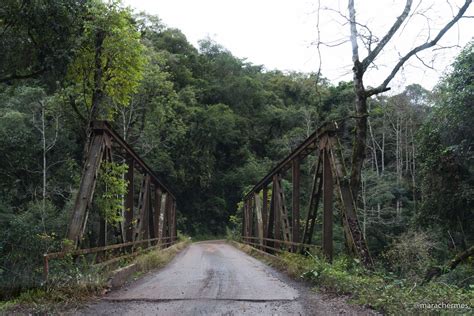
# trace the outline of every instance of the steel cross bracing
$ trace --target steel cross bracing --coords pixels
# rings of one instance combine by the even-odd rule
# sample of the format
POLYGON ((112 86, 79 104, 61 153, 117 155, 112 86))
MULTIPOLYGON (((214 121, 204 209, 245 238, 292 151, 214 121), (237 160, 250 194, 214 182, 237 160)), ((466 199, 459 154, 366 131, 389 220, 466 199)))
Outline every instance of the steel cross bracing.
POLYGON ((176 219, 176 199, 169 189, 161 182, 153 171, 127 143, 105 121, 94 121, 91 126, 91 134, 87 150, 78 192, 71 215, 66 238, 72 242, 73 248, 79 248, 82 243, 93 201, 99 171, 102 161, 112 161, 115 157, 118 163, 127 163, 128 170, 124 177, 128 184, 127 191, 124 197, 123 217, 124 221, 113 226, 100 216, 99 223, 99 235, 96 240, 89 240, 89 244, 98 246, 93 248, 74 250, 69 246, 65 247, 65 251, 53 254, 45 254, 45 261, 49 258, 60 258, 66 253, 94 253, 95 248, 98 252, 113 249, 121 249, 133 252, 136 245, 140 245, 141 249, 151 246, 172 244, 177 240, 176 219), (140 190, 137 195, 134 186, 135 180, 141 180, 140 190), (107 230, 113 229, 114 235, 107 230), (114 244, 107 247, 111 240, 114 244))
POLYGON ((336 123, 329 123, 324 125, 311 135, 275 167, 245 195, 242 212, 243 216, 242 239, 249 244, 270 252, 287 250, 295 252, 314 247, 312 243, 316 222, 318 207, 322 199, 322 251, 331 262, 333 256, 333 208, 335 191, 340 201, 339 206, 347 246, 351 253, 357 256, 365 266, 372 268, 373 264, 365 238, 360 228, 356 213, 356 204, 348 180, 340 145, 337 137, 338 127, 336 123), (311 153, 315 153, 317 160, 310 193, 307 215, 302 232, 300 226, 300 163, 311 153), (292 203, 292 214, 289 214, 286 204, 284 191, 282 187, 282 179, 286 171, 291 168, 292 203), (269 198, 269 187, 271 187, 271 198, 269 198))

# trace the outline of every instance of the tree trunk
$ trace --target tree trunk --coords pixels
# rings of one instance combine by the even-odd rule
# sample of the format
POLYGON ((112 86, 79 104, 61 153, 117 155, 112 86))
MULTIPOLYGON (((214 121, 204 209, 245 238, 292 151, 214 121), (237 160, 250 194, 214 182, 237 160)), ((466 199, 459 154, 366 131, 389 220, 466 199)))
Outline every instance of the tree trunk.
POLYGON ((355 137, 352 155, 352 163, 350 183, 354 199, 357 200, 358 194, 360 189, 361 177, 361 173, 366 154, 367 123, 367 96, 366 96, 362 78, 363 74, 362 64, 356 60, 353 70, 354 72, 354 84, 356 97, 355 98, 356 119, 355 132, 355 137))
POLYGON ((98 117, 99 112, 100 108, 100 104, 103 98, 103 84, 102 79, 103 75, 102 60, 102 56, 103 44, 106 37, 106 33, 102 30, 98 30, 96 34, 94 63, 95 61, 94 80, 94 87, 92 95, 91 110, 89 120, 89 124, 98 117))

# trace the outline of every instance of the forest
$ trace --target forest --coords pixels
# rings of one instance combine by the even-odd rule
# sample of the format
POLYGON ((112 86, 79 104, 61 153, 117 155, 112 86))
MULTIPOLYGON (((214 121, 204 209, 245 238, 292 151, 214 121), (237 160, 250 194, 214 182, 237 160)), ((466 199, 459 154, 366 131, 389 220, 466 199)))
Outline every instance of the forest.
MULTIPOLYGON (((0 5, 0 296, 7 298, 25 289, 37 286, 41 281, 42 254, 61 248, 80 179, 88 126, 92 120, 107 120, 114 128, 156 172, 177 196, 178 232, 196 239, 225 237, 239 238, 242 196, 276 164, 326 121, 339 121, 344 131, 343 148, 350 159, 356 125, 354 102, 356 96, 353 82, 331 82, 317 72, 300 73, 269 70, 240 58, 210 38, 203 38, 195 48, 180 30, 164 24, 158 16, 135 12, 116 2, 105 3, 94 0, 17 1, 7 0, 0 5)), ((473 252, 474 234, 474 47, 472 40, 462 51, 433 90, 424 89, 422 83, 407 85, 401 93, 377 94, 367 99, 367 143, 360 181, 358 216, 371 253, 378 265, 399 277, 422 283, 427 273, 438 267, 445 283, 472 292, 474 285, 473 257, 446 272, 446 265, 460 253, 473 252)), ((121 201, 111 201, 104 194, 95 208, 119 209, 121 201)), ((341 228, 335 225, 336 250, 345 252, 341 228)), ((309 173, 315 161, 310 158, 301 168, 309 173)), ((302 196, 308 196, 308 186, 302 186, 302 196)), ((302 202, 303 217, 308 203, 302 202)))

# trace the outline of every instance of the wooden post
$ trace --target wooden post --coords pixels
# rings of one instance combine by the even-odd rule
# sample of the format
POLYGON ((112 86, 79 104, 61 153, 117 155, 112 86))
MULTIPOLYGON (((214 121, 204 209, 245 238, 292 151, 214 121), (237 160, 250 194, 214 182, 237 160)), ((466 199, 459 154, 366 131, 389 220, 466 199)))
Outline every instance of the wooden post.
MULTIPOLYGON (((298 157, 292 163, 292 206, 293 210, 292 217, 292 232, 293 242, 298 243, 300 242, 300 162, 298 157)), ((293 251, 296 251, 296 246, 292 246, 293 251)))
POLYGON ((127 161, 128 165, 128 170, 125 176, 125 179, 128 183, 127 192, 125 198, 124 209, 125 207, 124 214, 124 227, 125 235, 124 233, 125 242, 129 242, 133 241, 133 226, 134 204, 134 161, 132 157, 128 157, 127 161))
POLYGON ((329 261, 332 262, 333 254, 333 177, 331 167, 330 158, 327 150, 325 148, 323 156, 324 163, 323 170, 323 234, 322 239, 323 247, 323 251, 329 261))

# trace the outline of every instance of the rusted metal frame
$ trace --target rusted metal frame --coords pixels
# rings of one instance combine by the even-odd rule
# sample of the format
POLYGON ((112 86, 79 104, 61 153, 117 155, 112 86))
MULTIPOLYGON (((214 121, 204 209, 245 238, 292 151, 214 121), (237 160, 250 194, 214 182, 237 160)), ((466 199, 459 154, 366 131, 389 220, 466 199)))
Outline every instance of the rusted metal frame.
POLYGON ((150 177, 147 173, 143 180, 139 196, 138 211, 138 215, 136 219, 135 229, 134 234, 134 240, 148 239, 148 200, 150 189, 149 191, 150 181, 150 177))
MULTIPOLYGON (((270 205, 266 233, 265 237, 268 238, 274 238, 275 236, 274 232, 275 214, 275 200, 274 187, 272 187, 272 195, 270 201, 270 205)), ((271 242, 266 244, 269 244, 267 245, 274 246, 274 242, 271 242)))
POLYGON ((333 177, 330 158, 329 153, 327 147, 323 151, 323 225, 322 229, 323 233, 322 236, 323 252, 329 261, 332 262, 333 256, 333 189, 334 191, 333 177))
POLYGON ((257 223, 257 232, 260 243, 263 245, 264 231, 263 225, 262 210, 262 203, 260 199, 259 193, 255 193, 254 196, 254 201, 255 211, 257 223))
MULTIPOLYGON (((63 258, 67 255, 72 255, 72 256, 89 254, 96 253, 103 251, 111 250, 116 249, 123 248, 157 240, 159 239, 158 238, 138 241, 112 245, 102 247, 98 247, 85 249, 81 249, 73 251, 66 251, 51 253, 47 253, 43 255, 43 277, 46 282, 48 280, 49 270, 49 260, 54 259, 58 259, 63 258)), ((124 256, 116 258, 117 259, 122 259, 124 256)), ((150 249, 151 248, 146 248, 142 250, 150 249)), ((140 250, 134 253, 134 254, 138 252, 139 254, 140 250)), ((103 264, 107 262, 103 262, 99 264, 103 264)), ((172 243, 171 241, 167 243, 172 243)))
POLYGON ((159 233, 159 237, 166 237, 165 228, 166 228, 165 224, 166 216, 166 196, 167 196, 166 192, 163 192, 162 190, 161 198, 160 217, 159 233))
MULTIPOLYGON (((83 255, 95 253, 103 251, 112 250, 126 247, 130 246, 137 245, 158 240, 158 238, 154 238, 152 239, 140 240, 136 241, 118 244, 110 245, 102 247, 96 247, 92 248, 80 249, 72 251, 64 251, 44 254, 43 256, 49 259, 53 259, 65 257, 66 255, 70 255, 74 256, 79 255, 83 255)), ((168 240, 170 238, 161 238, 164 240, 168 240)))
POLYGON ((247 219, 246 224, 247 231, 245 235, 250 237, 251 235, 252 237, 252 213, 250 209, 251 205, 250 199, 247 199, 246 204, 247 217, 245 218, 247 219))
POLYGON ((318 145, 317 141, 321 135, 329 131, 334 131, 337 129, 334 122, 324 124, 314 132, 306 139, 294 150, 276 166, 250 190, 244 198, 246 199, 254 193, 260 190, 265 186, 270 184, 273 180, 274 174, 281 174, 285 171, 291 168, 292 161, 298 157, 301 161, 308 155, 312 152, 318 149, 318 145))
MULTIPOLYGON (((262 238, 266 241, 277 241, 280 243, 291 246, 295 246, 299 247, 303 246, 304 247, 308 247, 322 249, 322 247, 317 245, 311 244, 306 244, 293 242, 280 240, 277 240, 269 238, 262 238)), ((248 237, 245 239, 252 240, 259 240, 259 238, 257 237, 248 237)))
MULTIPOLYGON (((295 158, 292 163, 292 241, 296 243, 300 243, 300 170, 300 162, 299 158, 295 158)), ((298 249, 295 247, 292 248, 294 252, 298 249)))
MULTIPOLYGON (((268 188, 265 186, 262 190, 262 214, 263 230, 263 234, 264 238, 268 236, 268 188)), ((265 241, 262 242, 265 243, 265 241)))
POLYGON ((148 222, 148 234, 149 238, 156 238, 155 225, 155 217, 154 210, 155 212, 154 204, 152 198, 152 192, 154 192, 154 186, 150 185, 148 188, 148 200, 147 204, 148 222), (153 191, 152 189, 153 186, 153 191))
POLYGON ((242 218, 241 233, 241 237, 244 238, 246 237, 245 232, 246 234, 246 217, 245 204, 245 200, 242 207, 241 206, 242 218))
POLYGON ((103 131, 96 131, 92 136, 90 145, 82 172, 79 190, 75 202, 70 222, 68 226, 67 238, 73 242, 74 247, 77 247, 82 238, 87 220, 88 214, 92 201, 97 180, 99 169, 105 148, 103 131))
POLYGON ((171 238, 172 241, 173 235, 173 215, 172 204, 173 198, 172 196, 167 194, 166 199, 166 205, 165 209, 167 213, 167 226, 166 228, 167 234, 166 236, 171 238))
POLYGON ((163 199, 164 206, 163 211, 163 215, 162 234, 162 238, 170 238, 168 226, 169 226, 168 221, 169 223, 169 213, 168 208, 169 204, 168 199, 169 201, 168 195, 169 194, 165 193, 163 199))
POLYGON ((322 185, 322 150, 319 151, 318 159, 311 191, 309 207, 305 225, 304 230, 302 243, 311 244, 317 215, 317 210, 319 205, 319 201, 321 197, 322 185))
POLYGON ((172 196, 171 199, 171 205, 172 223, 171 227, 172 239, 174 242, 177 238, 176 212, 176 202, 174 198, 172 196))
POLYGON ((291 233, 289 220, 284 191, 282 184, 282 177, 280 174, 278 177, 278 186, 279 192, 278 190, 280 205, 280 213, 281 226, 283 238, 284 241, 292 241, 292 237, 291 233))
POLYGON ((355 201, 348 181, 346 177, 346 170, 343 161, 339 143, 335 135, 328 134, 328 140, 329 152, 332 164, 334 176, 342 203, 342 208, 341 212, 346 239, 350 250, 358 256, 361 261, 366 267, 371 268, 373 267, 373 263, 366 241, 362 232, 357 218, 355 201))
POLYGON ((134 229, 133 225, 134 209, 134 162, 133 157, 129 156, 128 155, 127 160, 128 169, 124 179, 128 182, 127 191, 125 196, 124 211, 124 242, 128 242, 133 241, 133 235, 134 229))
MULTIPOLYGON (((99 237, 98 246, 106 246, 107 244, 107 232, 108 228, 107 219, 102 215, 104 214, 99 214, 100 217, 99 222, 99 237)), ((102 161, 111 162, 113 161, 112 156, 112 145, 110 137, 107 133, 104 133, 104 145, 105 147, 102 161)))
POLYGON ((160 223, 162 199, 162 191, 160 187, 159 186, 155 186, 155 190, 154 217, 154 230, 157 238, 159 239, 161 235, 160 234, 160 223))
POLYGON ((280 190, 279 186, 280 184, 280 180, 279 182, 280 175, 276 173, 273 177, 273 196, 274 230, 274 240, 278 240, 274 242, 274 247, 276 248, 280 248, 280 244, 277 241, 282 239, 281 238, 282 234, 281 233, 281 195, 279 194, 280 190))
POLYGON ((140 249, 132 253, 117 257, 115 257, 109 260, 95 264, 95 266, 105 266, 128 258, 137 256, 143 253, 143 252, 147 252, 151 251, 155 249, 164 249, 176 244, 176 241, 171 241, 164 243, 162 243, 158 241, 155 245, 147 248, 140 249))
POLYGON ((255 195, 253 195, 250 200, 251 224, 251 235, 252 237, 256 237, 258 236, 257 225, 256 215, 255 202, 255 195))
POLYGON ((144 174, 149 174, 153 182, 161 187, 165 191, 171 194, 175 198, 171 192, 158 178, 153 171, 128 144, 121 136, 116 133, 106 121, 94 121, 92 124, 92 129, 97 132, 104 131, 109 134, 113 141, 114 141, 118 144, 125 150, 128 155, 130 155, 139 166, 142 170, 144 174))
POLYGON ((245 243, 252 246, 257 246, 254 248, 259 249, 259 247, 261 247, 272 250, 273 251, 282 253, 285 252, 284 250, 276 248, 271 246, 265 245, 260 245, 259 243, 255 243, 250 241, 246 241, 245 243))

